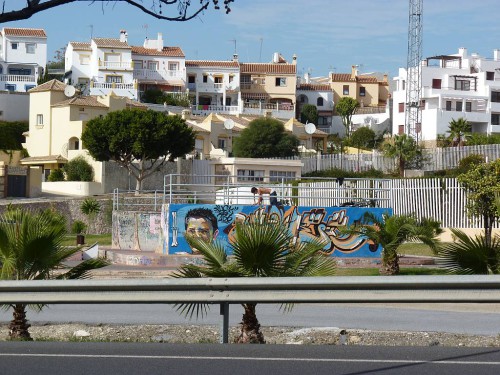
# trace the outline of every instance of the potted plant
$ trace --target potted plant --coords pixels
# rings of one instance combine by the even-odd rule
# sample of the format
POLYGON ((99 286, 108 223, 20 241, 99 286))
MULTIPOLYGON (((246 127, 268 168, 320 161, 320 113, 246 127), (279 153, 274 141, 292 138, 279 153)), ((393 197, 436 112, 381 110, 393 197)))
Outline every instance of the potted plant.
POLYGON ((83 245, 85 240, 83 232, 86 230, 87 226, 84 222, 79 220, 75 220, 72 225, 72 232, 76 234, 76 244, 79 245, 83 245))

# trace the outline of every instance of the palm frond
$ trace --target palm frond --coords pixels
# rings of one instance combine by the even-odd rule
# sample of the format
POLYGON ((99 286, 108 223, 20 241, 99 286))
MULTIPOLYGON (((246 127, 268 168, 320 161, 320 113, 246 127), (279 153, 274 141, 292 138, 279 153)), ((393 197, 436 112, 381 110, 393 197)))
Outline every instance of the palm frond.
POLYGON ((210 305, 205 303, 187 303, 185 304, 175 304, 176 311, 185 317, 191 320, 194 316, 196 319, 205 317, 210 309, 210 305))
POLYGON ((85 279, 91 277, 91 271, 97 269, 105 267, 111 263, 107 260, 99 257, 100 258, 95 258, 86 260, 71 268, 66 272, 57 276, 56 275, 56 279, 85 279))

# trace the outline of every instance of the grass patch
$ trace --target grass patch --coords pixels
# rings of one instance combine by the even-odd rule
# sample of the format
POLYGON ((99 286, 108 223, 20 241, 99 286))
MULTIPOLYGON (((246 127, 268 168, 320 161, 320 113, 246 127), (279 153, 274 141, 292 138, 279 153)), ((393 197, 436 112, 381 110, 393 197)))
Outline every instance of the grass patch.
POLYGON ((403 255, 426 256, 436 256, 433 252, 430 248, 430 247, 422 243, 406 243, 401 245, 398 249, 398 253, 403 255))
MULTIPOLYGON (((85 244, 93 244, 97 242, 100 245, 107 246, 111 245, 112 242, 111 237, 111 233, 107 233, 105 234, 85 234, 85 244)), ((65 239, 62 244, 64 246, 75 246, 76 244, 76 235, 67 235, 65 239)))

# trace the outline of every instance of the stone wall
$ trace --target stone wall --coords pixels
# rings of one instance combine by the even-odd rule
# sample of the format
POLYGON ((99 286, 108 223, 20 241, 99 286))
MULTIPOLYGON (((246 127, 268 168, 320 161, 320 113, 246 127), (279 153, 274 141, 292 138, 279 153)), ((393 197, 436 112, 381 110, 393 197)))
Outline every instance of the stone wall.
POLYGON ((22 200, 6 200, 0 199, 0 214, 2 214, 10 207, 21 207, 35 211, 48 209, 52 209, 67 218, 67 227, 69 234, 71 231, 71 225, 76 220, 80 220, 89 225, 85 233, 94 234, 102 234, 111 233, 112 209, 112 202, 111 197, 101 198, 95 198, 100 204, 101 210, 95 217, 91 218, 81 212, 80 206, 84 199, 57 199, 30 200, 26 202, 22 200))

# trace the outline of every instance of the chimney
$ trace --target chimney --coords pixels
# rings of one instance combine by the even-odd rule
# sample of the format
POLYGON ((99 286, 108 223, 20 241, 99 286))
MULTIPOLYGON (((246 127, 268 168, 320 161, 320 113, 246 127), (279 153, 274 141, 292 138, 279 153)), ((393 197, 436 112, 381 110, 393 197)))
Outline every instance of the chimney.
POLYGON ((276 51, 273 55, 272 63, 279 63, 279 53, 277 52, 276 51))
POLYGON ((356 65, 352 65, 351 78, 352 79, 354 80, 357 76, 357 67, 356 65))
POLYGON ((467 52, 467 48, 461 47, 459 49, 459 56, 461 56, 463 58, 467 58, 468 53, 467 52))
POLYGON ((120 42, 124 42, 127 43, 128 41, 128 35, 126 31, 127 30, 120 30, 120 42))
POLYGON ((163 49, 163 42, 162 33, 159 32, 158 34, 157 41, 157 51, 162 51, 163 49))
POLYGON ((183 120, 189 120, 191 117, 191 111, 188 109, 184 109, 183 111, 182 109, 181 116, 183 120))
POLYGON ((297 64, 297 55, 295 54, 293 54, 292 60, 292 64, 295 65, 297 64))
POLYGON ((238 54, 234 53, 233 56, 233 62, 238 62, 238 54))
POLYGON ((383 78, 383 82, 386 83, 388 83, 388 74, 384 74, 383 78))
POLYGON ((493 57, 494 61, 500 61, 500 49, 494 49, 493 53, 493 57))

